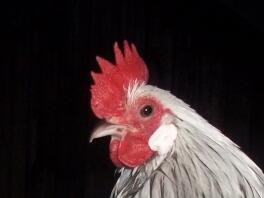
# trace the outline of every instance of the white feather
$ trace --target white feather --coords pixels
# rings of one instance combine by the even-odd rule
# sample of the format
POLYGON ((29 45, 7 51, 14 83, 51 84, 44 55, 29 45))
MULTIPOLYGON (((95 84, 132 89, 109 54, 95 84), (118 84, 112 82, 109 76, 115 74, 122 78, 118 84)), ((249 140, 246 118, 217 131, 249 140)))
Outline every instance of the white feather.
POLYGON ((156 130, 150 138, 148 142, 148 143, 150 147, 153 151, 157 151, 159 155, 163 155, 166 154, 172 149, 176 139, 177 135, 177 129, 174 124, 163 124, 156 130))

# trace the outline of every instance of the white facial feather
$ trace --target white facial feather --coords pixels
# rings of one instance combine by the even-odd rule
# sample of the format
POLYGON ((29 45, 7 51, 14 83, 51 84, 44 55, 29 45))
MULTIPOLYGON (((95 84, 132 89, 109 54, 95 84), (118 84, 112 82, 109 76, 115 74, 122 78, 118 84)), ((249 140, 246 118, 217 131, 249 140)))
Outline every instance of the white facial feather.
POLYGON ((176 139, 177 135, 177 129, 175 125, 173 124, 163 124, 156 130, 150 138, 148 143, 150 147, 153 151, 157 151, 159 155, 163 155, 166 154, 172 149, 176 139))

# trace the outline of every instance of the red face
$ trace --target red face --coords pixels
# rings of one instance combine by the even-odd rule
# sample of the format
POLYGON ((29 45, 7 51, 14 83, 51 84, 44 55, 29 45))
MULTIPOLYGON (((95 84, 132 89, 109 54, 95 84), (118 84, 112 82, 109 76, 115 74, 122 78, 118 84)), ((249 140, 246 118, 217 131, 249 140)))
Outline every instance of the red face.
POLYGON ((113 118, 111 118, 115 120, 115 124, 123 125, 127 126, 121 133, 120 138, 113 137, 110 144, 110 155, 111 159, 116 166, 122 166, 135 167, 143 163, 151 157, 155 153, 149 148, 148 142, 149 138, 160 125, 161 118, 164 113, 162 106, 158 101, 151 97, 144 96, 144 97, 139 98, 131 104, 127 104, 125 113, 122 116, 113 118))

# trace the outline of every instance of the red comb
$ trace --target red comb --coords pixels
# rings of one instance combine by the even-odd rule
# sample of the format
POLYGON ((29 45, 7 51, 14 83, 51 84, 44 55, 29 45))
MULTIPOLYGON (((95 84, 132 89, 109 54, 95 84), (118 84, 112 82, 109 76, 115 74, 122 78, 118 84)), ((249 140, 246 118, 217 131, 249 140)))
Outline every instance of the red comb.
POLYGON ((98 118, 106 118, 120 115, 124 110, 124 103, 126 99, 124 88, 125 90, 128 86, 131 81, 147 82, 148 78, 148 70, 146 65, 141 57, 140 57, 134 44, 129 45, 127 41, 124 41, 124 52, 122 52, 118 46, 117 42, 114 43, 115 65, 106 60, 102 58, 97 56, 96 59, 101 69, 102 73, 98 73, 90 72, 95 82, 95 84, 91 86, 91 95, 92 93, 91 104, 92 109, 98 118))

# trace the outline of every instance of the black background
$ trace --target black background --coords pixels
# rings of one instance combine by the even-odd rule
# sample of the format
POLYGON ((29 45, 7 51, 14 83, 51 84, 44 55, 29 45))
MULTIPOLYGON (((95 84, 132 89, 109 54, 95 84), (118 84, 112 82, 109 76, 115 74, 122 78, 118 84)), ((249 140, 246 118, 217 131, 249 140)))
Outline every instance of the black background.
POLYGON ((108 157, 108 138, 99 139, 90 145, 88 141, 91 130, 98 121, 92 113, 89 104, 90 97, 89 88, 92 81, 89 74, 91 70, 99 71, 95 58, 97 53, 113 61, 112 43, 127 39, 135 44, 149 66, 150 74, 150 83, 168 90, 189 104, 211 123, 220 129, 235 142, 262 168, 264 168, 263 145, 263 95, 263 49, 264 43, 261 5, 255 1, 210 1, 204 0, 196 1, 180 0, 173 2, 165 1, 131 1, 69 0, 61 1, 43 0, 31 2, 10 0, 7 5, 1 4, 1 71, 1 83, 0 167, 0 198, 17 198, 35 197, 40 198, 71 198, 108 197, 115 181, 114 168, 108 157))

